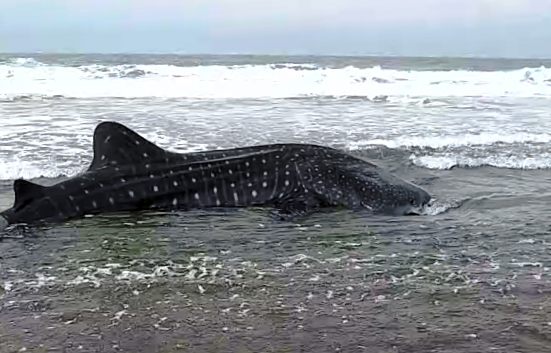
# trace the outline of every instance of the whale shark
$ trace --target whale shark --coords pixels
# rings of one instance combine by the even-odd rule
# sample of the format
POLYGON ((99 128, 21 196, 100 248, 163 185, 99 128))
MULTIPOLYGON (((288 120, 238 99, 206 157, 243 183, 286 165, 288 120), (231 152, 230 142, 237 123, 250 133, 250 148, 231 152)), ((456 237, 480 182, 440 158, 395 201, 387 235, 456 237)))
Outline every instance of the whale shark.
POLYGON ((12 224, 34 224, 44 222, 58 222, 90 214, 147 209, 180 210, 215 207, 243 207, 257 205, 270 206, 280 214, 291 215, 312 212, 322 207, 337 206, 398 214, 406 214, 428 203, 430 196, 425 190, 391 174, 369 162, 333 148, 307 144, 276 144, 181 154, 162 149, 130 129, 116 122, 102 122, 96 127, 93 137, 93 159, 88 169, 83 173, 51 186, 44 186, 21 179, 14 181, 15 200, 13 207, 0 213, 0 231, 12 224))

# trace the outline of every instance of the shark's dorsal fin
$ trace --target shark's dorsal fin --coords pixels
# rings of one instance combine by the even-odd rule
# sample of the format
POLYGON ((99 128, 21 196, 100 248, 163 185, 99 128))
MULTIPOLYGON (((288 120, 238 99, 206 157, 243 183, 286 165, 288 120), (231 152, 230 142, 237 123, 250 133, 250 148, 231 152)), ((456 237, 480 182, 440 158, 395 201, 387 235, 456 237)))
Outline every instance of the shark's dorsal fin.
POLYGON ((115 166, 120 165, 146 163, 154 161, 171 160, 178 158, 178 154, 168 152, 142 137, 135 132, 124 126, 115 122, 102 122, 96 127, 93 138, 94 157, 89 170, 97 169, 107 165, 115 166))
POLYGON ((43 196, 45 187, 22 179, 17 179, 19 180, 15 180, 14 185, 15 198, 14 209, 18 209, 24 206, 32 200, 43 196))

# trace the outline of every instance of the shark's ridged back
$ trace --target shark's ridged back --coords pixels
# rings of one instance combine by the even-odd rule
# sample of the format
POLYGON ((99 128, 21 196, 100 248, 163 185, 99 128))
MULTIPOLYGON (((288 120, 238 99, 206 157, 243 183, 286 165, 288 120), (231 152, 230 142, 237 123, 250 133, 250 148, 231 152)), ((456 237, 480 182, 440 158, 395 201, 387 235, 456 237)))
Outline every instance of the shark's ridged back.
POLYGON ((109 165, 113 166, 142 163, 174 163, 182 160, 182 155, 175 153, 169 152, 157 146, 121 124, 114 122, 103 122, 97 126, 94 133, 93 142, 94 155, 92 163, 88 170, 94 170, 109 165))

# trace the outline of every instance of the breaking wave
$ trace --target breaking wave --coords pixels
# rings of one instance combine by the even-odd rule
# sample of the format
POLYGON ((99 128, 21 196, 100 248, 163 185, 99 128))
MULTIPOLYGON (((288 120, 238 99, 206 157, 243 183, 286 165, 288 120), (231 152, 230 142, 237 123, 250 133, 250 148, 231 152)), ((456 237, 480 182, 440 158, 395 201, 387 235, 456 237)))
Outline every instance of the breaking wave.
POLYGON ((364 68, 349 66, 341 68, 324 67, 313 64, 277 63, 257 65, 211 65, 207 66, 145 65, 112 65, 94 64, 75 66, 47 65, 30 58, 14 58, 0 64, 0 74, 3 84, 0 88, 0 99, 5 100, 20 96, 59 96, 79 98, 104 97, 172 97, 207 98, 257 98, 266 97, 277 98, 323 96, 346 97, 466 97, 479 96, 484 97, 507 96, 532 97, 551 97, 551 69, 544 67, 492 72, 459 70, 449 71, 423 71, 384 69, 379 66, 364 68))

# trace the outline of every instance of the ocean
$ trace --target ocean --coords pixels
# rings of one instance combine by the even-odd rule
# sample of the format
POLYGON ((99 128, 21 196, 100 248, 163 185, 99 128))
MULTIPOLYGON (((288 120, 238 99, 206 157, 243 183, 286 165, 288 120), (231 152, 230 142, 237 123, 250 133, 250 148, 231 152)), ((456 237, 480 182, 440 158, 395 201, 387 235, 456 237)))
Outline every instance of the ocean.
POLYGON ((0 210, 13 206, 13 180, 23 178, 48 186, 86 170, 92 159, 92 132, 101 121, 118 121, 165 149, 180 153, 274 143, 312 143, 336 148, 365 159, 427 190, 434 199, 420 216, 396 216, 330 209, 286 221, 276 220, 265 207, 168 212, 150 211, 103 215, 32 227, 10 227, 0 235, 0 352, 506 352, 549 352, 551 341, 551 225, 547 208, 551 201, 551 60, 448 58, 222 55, 108 55, 0 54, 0 210))

